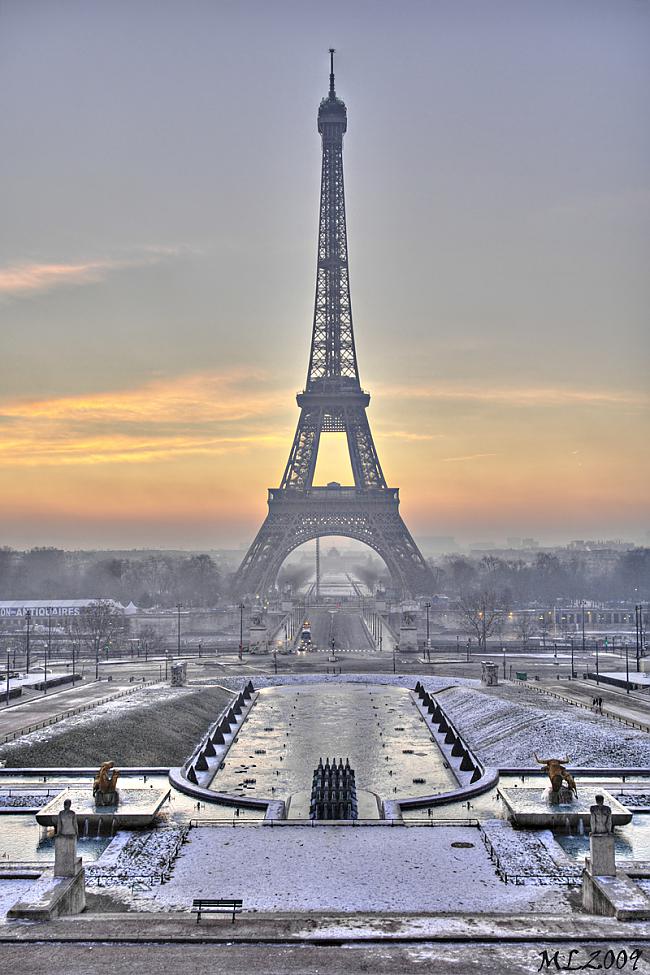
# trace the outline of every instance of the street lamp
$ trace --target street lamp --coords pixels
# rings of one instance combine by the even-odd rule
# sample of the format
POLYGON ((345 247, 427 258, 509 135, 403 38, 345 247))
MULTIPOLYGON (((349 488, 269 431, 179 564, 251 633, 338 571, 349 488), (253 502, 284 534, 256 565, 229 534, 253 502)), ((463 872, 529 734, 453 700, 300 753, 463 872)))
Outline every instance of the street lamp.
POLYGON ((27 625, 26 636, 26 673, 29 674, 30 666, 30 636, 31 614, 31 610, 28 609, 25 614, 26 618, 27 625))
POLYGON ((571 673, 572 679, 575 678, 574 661, 574 642, 573 637, 570 638, 571 658, 571 673))
POLYGON ((598 641, 596 638, 595 644, 596 666, 596 682, 599 686, 599 654, 598 641))
POLYGON ((47 668, 48 658, 51 654, 51 621, 52 607, 47 607, 48 619, 48 639, 45 653, 44 672, 44 694, 47 694, 47 668))
POLYGON ((245 606, 243 602, 239 603, 240 617, 240 628, 239 651, 239 660, 241 661, 243 658, 243 614, 245 606))
POLYGON ((626 638, 625 643, 625 648, 626 670, 626 692, 629 696, 630 691, 629 682, 629 661, 628 642, 626 638))
POLYGON ((504 646, 502 647, 503 655, 503 675, 504 681, 506 678, 506 647, 504 646))
POLYGON ((177 611, 177 653, 180 658, 181 651, 181 609, 182 605, 180 602, 176 605, 177 611))
POLYGON ((10 697, 10 652, 11 651, 7 650, 6 671, 6 706, 9 707, 10 697))

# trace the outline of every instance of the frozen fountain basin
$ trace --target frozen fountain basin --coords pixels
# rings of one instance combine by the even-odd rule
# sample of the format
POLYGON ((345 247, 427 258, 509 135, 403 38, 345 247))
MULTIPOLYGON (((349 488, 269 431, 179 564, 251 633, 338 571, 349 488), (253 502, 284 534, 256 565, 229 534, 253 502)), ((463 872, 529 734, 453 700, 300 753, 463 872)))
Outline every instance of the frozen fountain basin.
POLYGON ((589 785, 578 784, 578 797, 569 803, 550 804, 545 791, 539 788, 515 787, 499 790, 508 813, 509 820, 515 825, 530 828, 552 829, 566 827, 577 827, 580 822, 588 829, 590 822, 590 807, 595 804, 595 794, 602 794, 612 811, 612 822, 615 826, 628 824, 632 818, 632 813, 605 790, 589 785))

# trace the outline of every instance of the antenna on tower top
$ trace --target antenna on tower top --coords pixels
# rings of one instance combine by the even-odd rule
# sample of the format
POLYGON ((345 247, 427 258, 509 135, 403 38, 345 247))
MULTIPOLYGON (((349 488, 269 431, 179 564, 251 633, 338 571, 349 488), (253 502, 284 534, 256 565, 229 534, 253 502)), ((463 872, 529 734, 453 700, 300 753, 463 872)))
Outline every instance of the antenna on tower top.
POLYGON ((334 76, 334 55, 335 51, 334 47, 329 49, 330 57, 330 84, 329 93, 331 97, 335 97, 334 76))

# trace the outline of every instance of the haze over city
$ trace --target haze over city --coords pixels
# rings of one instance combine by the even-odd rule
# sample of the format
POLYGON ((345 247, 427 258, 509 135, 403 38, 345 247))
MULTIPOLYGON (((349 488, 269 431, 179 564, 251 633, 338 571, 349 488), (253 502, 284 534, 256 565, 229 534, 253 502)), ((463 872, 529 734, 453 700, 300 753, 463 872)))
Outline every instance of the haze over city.
MULTIPOLYGON (((466 541, 525 534, 549 541, 613 536, 648 543, 647 428, 648 186, 648 5, 629 2, 330 3, 325 25, 318 3, 73 3, 3 3, 0 7, 0 95, 6 150, 0 162, 4 217, 0 241, 0 466, 0 532, 4 545, 82 547, 217 547, 249 544, 264 515, 267 487, 279 484, 298 416, 294 394, 304 385, 313 311, 320 149, 314 114, 327 88, 327 47, 337 48, 337 89, 349 108, 345 160, 353 315, 362 385, 372 393, 369 417, 388 482, 400 487, 403 514, 415 536, 446 535, 466 541)), ((352 481, 337 434, 322 441, 316 483, 352 481)))

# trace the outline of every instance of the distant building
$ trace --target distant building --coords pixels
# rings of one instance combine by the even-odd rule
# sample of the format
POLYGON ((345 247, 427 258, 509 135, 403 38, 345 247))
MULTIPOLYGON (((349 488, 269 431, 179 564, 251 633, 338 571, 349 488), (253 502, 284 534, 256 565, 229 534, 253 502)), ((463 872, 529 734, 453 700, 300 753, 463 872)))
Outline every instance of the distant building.
MULTIPOLYGON (((36 599, 16 600, 0 600, 0 618, 16 618, 25 617, 28 611, 32 618, 67 617, 80 615, 83 610, 100 601, 99 597, 82 599, 63 599, 41 600, 36 599)), ((135 611, 136 607, 131 603, 126 607, 120 603, 110 599, 100 600, 109 604, 114 608, 128 615, 135 611)))

